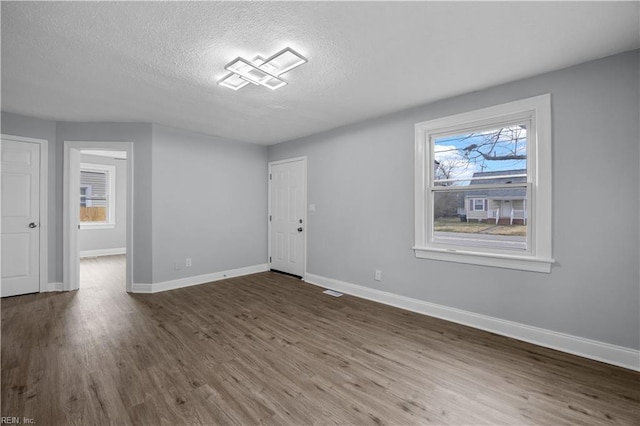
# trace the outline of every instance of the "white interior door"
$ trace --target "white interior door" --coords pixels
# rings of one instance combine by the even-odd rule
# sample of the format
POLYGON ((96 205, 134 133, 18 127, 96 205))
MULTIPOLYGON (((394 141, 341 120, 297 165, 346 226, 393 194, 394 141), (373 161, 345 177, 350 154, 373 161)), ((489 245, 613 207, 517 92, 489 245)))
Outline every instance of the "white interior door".
POLYGON ((270 163, 270 261, 271 269, 303 277, 305 272, 306 216, 306 159, 298 159, 290 161, 270 163))
POLYGON ((36 143, 17 141, 3 139, 1 143, 1 220, 1 251, 2 257, 1 266, 2 270, 1 295, 3 297, 36 292, 40 291, 40 145, 36 143))

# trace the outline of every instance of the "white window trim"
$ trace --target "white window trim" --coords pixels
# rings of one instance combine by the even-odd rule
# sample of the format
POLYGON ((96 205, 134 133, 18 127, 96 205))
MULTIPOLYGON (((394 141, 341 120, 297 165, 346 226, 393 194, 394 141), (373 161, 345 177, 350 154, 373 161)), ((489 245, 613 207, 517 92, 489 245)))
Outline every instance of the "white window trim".
POLYGON ((108 214, 107 221, 103 222, 80 222, 80 229, 114 229, 116 224, 115 215, 116 208, 115 201, 115 180, 116 168, 112 165, 89 163, 80 163, 80 170, 93 170, 103 172, 107 172, 108 179, 107 183, 108 189, 108 214))
POLYGON ((552 257, 552 183, 551 98, 550 93, 538 96, 415 124, 415 231, 414 250, 416 257, 421 258, 529 271, 550 273, 551 265, 556 262, 552 257), (531 130, 528 143, 528 172, 531 188, 531 200, 526 208, 530 208, 528 236, 531 249, 524 253, 508 252, 478 248, 454 247, 447 247, 429 242, 431 223, 428 219, 433 209, 428 192, 428 176, 433 176, 433 159, 429 158, 431 151, 430 145, 431 135, 457 131, 500 123, 515 118, 531 119, 531 130))

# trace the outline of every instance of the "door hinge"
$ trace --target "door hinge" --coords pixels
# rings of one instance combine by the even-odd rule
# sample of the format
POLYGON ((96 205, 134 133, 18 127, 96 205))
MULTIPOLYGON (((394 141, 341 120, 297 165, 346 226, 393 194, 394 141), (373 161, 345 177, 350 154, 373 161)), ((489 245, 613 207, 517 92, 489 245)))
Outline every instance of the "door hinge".
POLYGON ((270 255, 269 260, 270 264, 272 262, 272 258, 270 255))
POLYGON ((269 221, 272 221, 272 215, 269 215, 269 221))
POLYGON ((271 172, 269 175, 269 179, 272 180, 272 175, 271 172))

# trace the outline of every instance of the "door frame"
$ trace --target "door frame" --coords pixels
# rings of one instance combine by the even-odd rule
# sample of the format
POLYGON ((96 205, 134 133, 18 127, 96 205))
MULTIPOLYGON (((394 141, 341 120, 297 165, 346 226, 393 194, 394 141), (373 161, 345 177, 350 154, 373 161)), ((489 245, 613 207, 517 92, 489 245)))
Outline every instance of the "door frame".
POLYGON ((80 195, 73 183, 79 181, 80 167, 80 150, 106 150, 125 151, 127 156, 126 239, 126 291, 131 293, 133 278, 133 222, 134 216, 133 195, 134 173, 133 142, 81 141, 64 141, 63 194, 63 287, 65 291, 79 290, 79 259, 78 236, 79 210, 71 207, 77 205, 76 200, 80 195))
POLYGON ((268 173, 267 177, 268 185, 268 213, 267 217, 268 229, 268 253, 267 264, 270 270, 273 263, 269 260, 272 258, 271 246, 272 238, 272 229, 270 217, 272 214, 271 197, 272 193, 271 182, 272 168, 276 165, 284 164, 293 162, 302 161, 303 169, 303 187, 304 193, 303 200, 304 204, 303 215, 303 223, 305 232, 302 233, 303 240, 302 244, 303 248, 303 271, 302 280, 305 281, 307 272, 307 235, 309 227, 307 211, 308 207, 307 202, 307 156, 301 156, 292 158, 268 162, 268 173))
POLYGON ((17 136, 2 133, 0 135, 1 139, 39 144, 40 148, 40 168, 39 221, 40 227, 39 250, 39 291, 43 292, 51 290, 49 285, 48 256, 48 160, 48 140, 17 136))

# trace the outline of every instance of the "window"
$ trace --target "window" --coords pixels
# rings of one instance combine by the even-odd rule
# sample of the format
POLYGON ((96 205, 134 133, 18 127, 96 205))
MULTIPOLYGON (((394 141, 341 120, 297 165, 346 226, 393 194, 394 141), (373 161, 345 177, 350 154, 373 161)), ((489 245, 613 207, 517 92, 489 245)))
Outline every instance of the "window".
POLYGON ((415 177, 415 252, 417 257, 422 258, 543 272, 550 272, 553 261, 551 254, 551 127, 550 94, 522 100, 416 124, 415 177))
POLYGON ((80 226, 82 229, 99 228, 113 228, 115 225, 115 183, 115 167, 110 165, 82 163, 80 170, 80 195, 79 202, 80 214, 79 212, 80 226))
MULTIPOLYGON (((91 185, 81 185, 80 190, 80 207, 87 207, 91 202, 88 198, 91 194, 91 185)), ((81 171, 81 180, 83 176, 81 171)))
POLYGON ((486 209, 486 200, 484 199, 471 199, 470 202, 470 210, 473 211, 485 211, 486 209))

